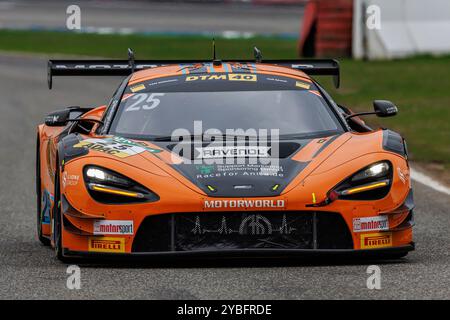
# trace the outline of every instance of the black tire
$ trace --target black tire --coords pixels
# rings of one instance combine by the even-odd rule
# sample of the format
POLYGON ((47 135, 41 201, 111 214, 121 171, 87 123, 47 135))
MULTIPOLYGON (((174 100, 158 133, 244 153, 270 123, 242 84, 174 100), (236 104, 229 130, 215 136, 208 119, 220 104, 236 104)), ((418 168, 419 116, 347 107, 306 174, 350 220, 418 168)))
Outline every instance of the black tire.
MULTIPOLYGON (((68 260, 63 256, 62 233, 62 223, 60 205, 60 201, 61 197, 60 193, 59 166, 55 173, 55 183, 54 181, 55 187, 54 198, 53 213, 52 217, 53 221, 53 238, 55 254, 55 257, 62 262, 66 262, 68 260)), ((56 160, 57 165, 59 160, 56 160)))
POLYGON ((42 209, 41 205, 42 197, 41 188, 40 165, 40 148, 39 137, 37 138, 36 155, 36 182, 37 212, 37 235, 39 240, 42 244, 46 246, 50 246, 51 242, 49 238, 43 236, 42 231, 42 209))

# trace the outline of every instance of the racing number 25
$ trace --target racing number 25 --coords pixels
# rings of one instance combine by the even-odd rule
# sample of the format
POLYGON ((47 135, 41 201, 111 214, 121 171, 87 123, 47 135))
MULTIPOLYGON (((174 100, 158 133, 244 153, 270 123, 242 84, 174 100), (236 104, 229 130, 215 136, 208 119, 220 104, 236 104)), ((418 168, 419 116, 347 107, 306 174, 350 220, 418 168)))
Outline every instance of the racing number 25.
POLYGON ((133 103, 128 106, 125 110, 125 112, 132 111, 146 110, 150 110, 155 108, 159 105, 161 101, 156 97, 161 97, 165 95, 164 93, 150 93, 152 94, 145 93, 141 93, 129 98, 134 101, 133 103))

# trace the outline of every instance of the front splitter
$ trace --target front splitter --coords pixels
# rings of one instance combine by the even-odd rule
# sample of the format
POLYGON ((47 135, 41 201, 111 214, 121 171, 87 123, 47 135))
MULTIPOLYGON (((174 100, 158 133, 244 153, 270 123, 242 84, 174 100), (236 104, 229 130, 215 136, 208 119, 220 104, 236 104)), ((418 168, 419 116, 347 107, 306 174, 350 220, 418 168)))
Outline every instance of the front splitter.
POLYGON ((415 250, 415 244, 412 242, 406 246, 371 249, 361 249, 357 250, 353 249, 244 249, 210 250, 179 251, 157 252, 112 253, 95 252, 73 251, 64 248, 64 256, 68 258, 80 258, 114 260, 131 260, 136 259, 140 260, 157 259, 163 259, 167 258, 172 259, 218 258, 222 259, 227 258, 271 257, 307 257, 312 258, 316 257, 369 258, 387 258, 409 252, 415 250))

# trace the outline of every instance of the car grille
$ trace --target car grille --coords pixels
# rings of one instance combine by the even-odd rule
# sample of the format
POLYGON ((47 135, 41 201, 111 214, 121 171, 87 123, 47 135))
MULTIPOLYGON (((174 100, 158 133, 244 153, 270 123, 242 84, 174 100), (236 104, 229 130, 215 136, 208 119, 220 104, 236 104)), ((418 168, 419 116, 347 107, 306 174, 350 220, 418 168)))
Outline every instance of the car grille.
POLYGON ((132 248, 132 252, 155 252, 209 250, 215 251, 222 250, 247 249, 353 249, 353 242, 349 229, 340 214, 331 212, 289 211, 260 211, 256 212, 247 211, 243 212, 211 212, 163 214, 146 217, 138 229, 132 248))

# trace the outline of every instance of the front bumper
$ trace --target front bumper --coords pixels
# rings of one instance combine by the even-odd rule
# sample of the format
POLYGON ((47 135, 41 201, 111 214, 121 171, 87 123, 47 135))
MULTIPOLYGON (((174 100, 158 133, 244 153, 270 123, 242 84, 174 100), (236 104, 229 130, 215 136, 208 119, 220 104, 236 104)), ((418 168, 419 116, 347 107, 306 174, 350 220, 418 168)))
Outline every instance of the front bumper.
POLYGON ((313 250, 305 249, 244 249, 222 250, 208 250, 186 251, 172 252, 174 251, 162 252, 138 252, 118 254, 110 253, 91 252, 64 250, 64 256, 72 258, 81 258, 113 260, 146 260, 154 258, 163 259, 216 258, 254 258, 259 257, 296 258, 307 258, 322 257, 347 259, 356 258, 388 258, 391 256, 405 254, 415 249, 415 244, 412 242, 407 245, 396 247, 373 249, 317 249, 313 250))
POLYGON ((64 257, 84 257, 125 259, 132 258, 144 259, 150 257, 207 257, 290 256, 334 256, 353 257, 389 255, 396 255, 414 250, 412 239, 411 226, 383 233, 352 233, 343 217, 339 213, 312 211, 249 211, 241 212, 176 213, 147 216, 140 224, 134 235, 124 236, 105 236, 69 231, 69 225, 65 224, 64 243, 64 257), (371 241, 375 241, 371 248, 363 248, 360 241, 362 235, 370 235, 371 241))

